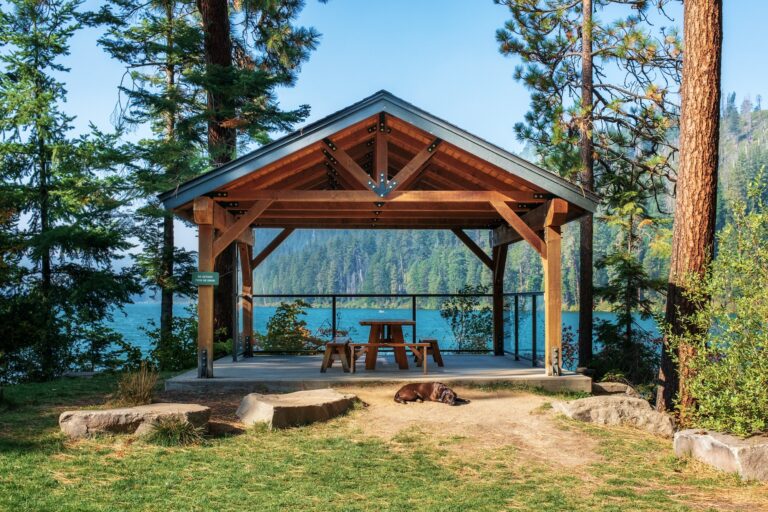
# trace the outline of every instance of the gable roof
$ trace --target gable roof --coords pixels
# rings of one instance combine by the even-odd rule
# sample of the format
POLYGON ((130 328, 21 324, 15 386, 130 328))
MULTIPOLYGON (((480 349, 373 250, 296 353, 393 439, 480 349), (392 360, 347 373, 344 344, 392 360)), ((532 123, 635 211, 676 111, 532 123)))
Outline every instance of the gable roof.
POLYGON ((276 162, 383 112, 405 122, 422 131, 474 156, 503 171, 553 196, 561 198, 587 212, 595 212, 599 201, 597 196, 542 168, 425 111, 383 90, 363 100, 315 122, 226 164, 182 184, 175 189, 161 194, 159 198, 167 209, 175 209, 189 203, 197 197, 209 194, 276 162))

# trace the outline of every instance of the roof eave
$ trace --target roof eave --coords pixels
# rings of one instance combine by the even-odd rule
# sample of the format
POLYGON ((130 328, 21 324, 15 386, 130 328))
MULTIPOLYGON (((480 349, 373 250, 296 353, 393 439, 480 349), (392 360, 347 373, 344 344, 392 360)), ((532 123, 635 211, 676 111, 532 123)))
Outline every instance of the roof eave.
POLYGON ((336 133, 345 127, 362 121, 381 112, 386 112, 483 159, 516 176, 533 183, 549 192, 594 214, 599 203, 598 196, 566 181, 562 178, 495 145, 471 134, 385 91, 379 91, 374 95, 283 137, 229 163, 202 175, 158 196, 167 209, 174 209, 191 201, 196 197, 215 190, 260 168, 336 133))

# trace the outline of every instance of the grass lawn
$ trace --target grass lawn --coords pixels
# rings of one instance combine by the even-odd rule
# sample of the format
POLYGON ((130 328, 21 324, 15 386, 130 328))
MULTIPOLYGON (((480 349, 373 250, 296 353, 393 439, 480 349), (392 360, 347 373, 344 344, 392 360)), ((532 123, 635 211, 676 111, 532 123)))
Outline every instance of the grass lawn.
MULTIPOLYGON (((550 451, 538 456, 514 441, 515 425, 510 425, 510 443, 486 443, 469 431, 447 430, 445 434, 413 426, 389 436, 370 435, 364 426, 374 418, 381 424, 387 416, 376 416, 375 404, 330 422, 292 430, 269 432, 258 428, 212 438, 201 446, 165 448, 128 436, 104 436, 72 443, 58 432, 57 419, 62 410, 103 404, 115 387, 114 376, 98 376, 92 379, 68 379, 42 384, 26 384, 6 388, 6 395, 18 405, 13 409, 0 411, 0 510, 75 510, 79 511, 148 510, 355 510, 394 511, 431 510, 447 511, 550 510, 662 511, 693 510, 768 510, 768 485, 742 482, 735 477, 711 470, 696 462, 674 459, 670 442, 627 429, 596 428, 556 417, 545 402, 531 411, 530 421, 551 422, 554 435, 569 441, 564 450, 585 445, 583 464, 562 465, 550 451)), ((515 400, 550 400, 519 391, 515 400)), ((413 414, 417 404, 408 409, 391 409, 413 414)), ((492 396, 496 390, 474 391, 492 396)))

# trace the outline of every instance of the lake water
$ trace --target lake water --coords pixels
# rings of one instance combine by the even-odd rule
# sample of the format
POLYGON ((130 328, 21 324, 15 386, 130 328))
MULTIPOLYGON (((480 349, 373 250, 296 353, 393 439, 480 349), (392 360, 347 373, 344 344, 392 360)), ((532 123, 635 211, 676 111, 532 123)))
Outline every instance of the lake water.
MULTIPOLYGON (((113 321, 108 324, 122 334, 126 340, 146 351, 149 349, 149 340, 141 328, 150 326, 152 322, 159 323, 160 307, 158 303, 138 303, 126 305, 124 312, 117 312, 113 321)), ((353 308, 340 306, 337 310, 337 329, 350 330, 350 335, 353 339, 362 341, 367 339, 368 329, 359 325, 359 320, 377 318, 399 318, 410 319, 412 311, 408 308, 353 308)), ((441 316, 439 310, 431 309, 418 309, 416 319, 417 326, 416 333, 417 338, 435 338, 439 340, 442 348, 447 349, 455 348, 455 341, 449 325, 441 316)), ((530 299, 521 299, 519 310, 519 340, 520 354, 530 357, 533 331, 530 299)), ((307 309, 305 319, 310 330, 315 333, 322 329, 330 329, 332 320, 331 309, 326 307, 313 307, 307 309)), ((269 319, 274 313, 276 307, 260 306, 254 308, 254 331, 264 333, 269 319)), ((505 316, 505 348, 512 353, 514 346, 514 313, 512 307, 505 316)), ((537 303, 536 330, 538 352, 540 356, 543 345, 544 327, 543 300, 538 299, 537 303)), ((575 335, 578 325, 578 312, 563 312, 563 327, 572 329, 575 335)), ((643 328, 654 333, 658 332, 652 320, 644 321, 637 318, 637 323, 643 328)), ((190 312, 187 305, 177 304, 174 309, 176 315, 190 316, 190 312)), ((595 312, 595 318, 609 320, 614 318, 613 313, 595 312)), ((406 328, 403 333, 408 340, 412 340, 412 329, 406 328)))

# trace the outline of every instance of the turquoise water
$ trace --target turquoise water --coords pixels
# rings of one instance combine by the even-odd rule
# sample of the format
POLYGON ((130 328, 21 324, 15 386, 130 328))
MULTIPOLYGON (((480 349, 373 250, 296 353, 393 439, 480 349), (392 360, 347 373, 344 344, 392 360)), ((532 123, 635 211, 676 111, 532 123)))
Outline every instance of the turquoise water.
MULTIPOLYGON (((146 351, 149 349, 149 340, 142 329, 159 322, 160 308, 158 303, 138 303, 126 305, 124 312, 117 312, 109 325, 122 334, 126 340, 146 351)), ((408 319, 412 316, 410 308, 347 308, 339 306, 337 310, 337 329, 350 330, 350 335, 353 339, 362 341, 367 339, 368 329, 359 325, 359 320, 375 318, 401 318, 408 319)), ((440 315, 439 310, 429 309, 418 309, 416 317, 416 338, 437 338, 445 349, 455 348, 455 341, 448 323, 440 315)), ((520 353, 526 356, 530 356, 532 341, 532 320, 530 299, 521 300, 519 311, 519 341, 520 353)), ((322 329, 330 330, 332 319, 331 309, 323 307, 308 308, 305 318, 308 329, 315 333, 322 329)), ((269 319, 276 309, 269 306, 254 307, 254 331, 264 333, 269 319)), ((505 316, 505 349, 511 352, 514 346, 514 313, 511 307, 505 316)), ((543 300, 537 300, 536 329, 538 353, 540 356, 543 345, 544 325, 543 300)), ((563 327, 572 329, 575 335, 578 325, 578 312, 563 312, 563 327)), ((657 330, 652 320, 645 321, 638 319, 637 323, 645 329, 657 334, 657 330)), ((187 305, 177 304, 174 308, 175 314, 186 316, 190 314, 187 305)), ((612 313, 595 312, 595 318, 609 320, 615 318, 612 313)), ((412 339, 412 329, 406 328, 404 332, 407 339, 412 339)))

